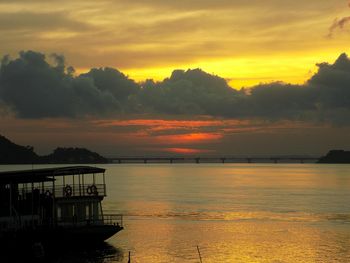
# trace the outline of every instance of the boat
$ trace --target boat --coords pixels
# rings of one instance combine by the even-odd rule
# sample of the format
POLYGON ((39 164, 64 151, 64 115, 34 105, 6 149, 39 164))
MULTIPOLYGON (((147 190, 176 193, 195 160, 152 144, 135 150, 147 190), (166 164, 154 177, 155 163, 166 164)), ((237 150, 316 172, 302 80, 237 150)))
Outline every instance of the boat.
POLYGON ((106 195, 105 169, 88 166, 72 166, 70 167, 63 167, 0 172, 0 245, 4 250, 8 247, 16 248, 23 247, 30 247, 35 250, 55 246, 75 246, 103 242, 123 229, 123 216, 119 214, 104 214, 101 203, 106 195))

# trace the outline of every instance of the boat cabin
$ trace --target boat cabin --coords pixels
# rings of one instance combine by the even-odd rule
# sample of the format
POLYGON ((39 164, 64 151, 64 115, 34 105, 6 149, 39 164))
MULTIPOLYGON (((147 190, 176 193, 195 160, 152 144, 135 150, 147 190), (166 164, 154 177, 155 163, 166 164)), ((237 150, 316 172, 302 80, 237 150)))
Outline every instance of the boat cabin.
POLYGON ((111 215, 103 213, 101 202, 106 195, 105 169, 87 166, 76 166, 72 167, 65 167, 25 170, 21 171, 16 171, 0 172, 0 239, 7 232, 14 232, 12 231, 43 229, 47 232, 48 229, 85 229, 80 232, 80 236, 86 236, 93 228, 97 237, 105 239, 117 232, 123 229, 123 220, 122 215, 111 215), (106 226, 115 226, 111 228, 106 232, 106 226), (99 232, 104 234, 98 236, 99 232))

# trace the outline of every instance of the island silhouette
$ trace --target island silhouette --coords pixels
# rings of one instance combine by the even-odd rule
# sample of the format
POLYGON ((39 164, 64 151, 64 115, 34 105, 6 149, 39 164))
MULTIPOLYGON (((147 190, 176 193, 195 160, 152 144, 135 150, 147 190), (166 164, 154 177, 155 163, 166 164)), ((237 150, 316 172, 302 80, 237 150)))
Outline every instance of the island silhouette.
POLYGON ((97 153, 84 148, 79 148, 67 147, 69 148, 60 147, 56 148, 52 153, 48 155, 40 156, 34 152, 34 148, 31 146, 24 146, 18 145, 14 143, 5 137, 0 134, 0 164, 67 164, 76 164, 107 163, 108 161, 106 158, 97 153))

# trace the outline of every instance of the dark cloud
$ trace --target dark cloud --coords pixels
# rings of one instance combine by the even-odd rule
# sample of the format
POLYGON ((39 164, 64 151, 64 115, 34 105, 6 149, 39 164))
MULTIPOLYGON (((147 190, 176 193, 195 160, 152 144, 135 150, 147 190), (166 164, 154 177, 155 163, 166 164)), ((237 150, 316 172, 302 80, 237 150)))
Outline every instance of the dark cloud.
POLYGON ((248 101, 251 109, 250 114, 253 116, 267 117, 273 119, 287 118, 290 119, 297 119, 302 118, 303 113, 306 111, 313 110, 314 106, 312 94, 309 89, 302 86, 296 85, 286 84, 279 82, 259 85, 251 89, 251 93, 248 97, 248 101))
POLYGON ((248 118, 268 120, 304 120, 322 122, 330 122, 348 126, 350 118, 350 61, 346 54, 342 54, 333 64, 324 63, 318 64, 319 70, 303 85, 295 85, 278 82, 263 84, 247 89, 235 90, 230 87, 225 79, 207 73, 199 69, 187 70, 175 70, 170 77, 160 82, 148 80, 139 85, 117 70, 112 68, 91 69, 88 73, 74 76, 74 69, 65 65, 64 57, 56 54, 50 56, 52 63, 48 63, 45 55, 31 51, 21 52, 17 59, 11 59, 6 56, 2 59, 0 74, 0 101, 4 108, 10 108, 21 118, 59 117, 66 116, 71 117, 93 115, 104 116, 123 112, 128 113, 174 114, 193 115, 207 115, 230 118, 248 118))
POLYGON ((341 54, 334 64, 323 63, 318 65, 319 70, 305 85, 294 85, 277 82, 259 85, 246 90, 237 91, 230 88, 224 79, 206 73, 198 69, 185 71, 174 71, 170 78, 158 83, 150 81, 145 82, 143 88, 138 97, 140 103, 147 110, 152 110, 157 113, 184 114, 200 114, 225 117, 242 118, 257 118, 269 120, 279 120, 283 119, 296 120, 308 120, 324 122, 332 122, 338 124, 349 124, 350 110, 350 61, 346 54, 341 54))
POLYGON ((95 86, 102 91, 106 91, 109 92, 116 98, 120 101, 126 101, 130 95, 137 93, 139 90, 139 86, 133 81, 129 79, 122 73, 115 69, 106 67, 107 68, 101 68, 97 69, 95 68, 90 70, 88 73, 80 75, 81 77, 85 77, 89 78, 93 80, 95 86))
POLYGON ((333 65, 325 63, 319 64, 319 71, 308 81, 308 85, 313 91, 317 97, 317 102, 319 107, 322 107, 322 109, 326 109, 345 108, 350 109, 350 61, 346 54, 341 54, 333 65))
POLYGON ((227 110, 224 107, 237 97, 239 96, 239 92, 229 87, 226 81, 220 77, 211 75, 199 69, 185 71, 181 70, 174 70, 171 77, 159 83, 155 83, 152 81, 147 81, 143 84, 143 88, 138 96, 139 102, 143 104, 147 109, 152 109, 156 112, 163 112, 171 114, 198 114, 221 115, 227 110))
POLYGON ((4 57, 1 64, 0 75, 0 99, 14 110, 19 117, 27 118, 58 117, 66 116, 70 117, 93 114, 108 114, 120 110, 120 103, 116 97, 107 89, 100 88, 96 86, 93 79, 86 76, 81 76, 75 77, 71 75, 73 68, 66 68, 64 62, 64 58, 58 55, 53 55, 54 65, 49 64, 43 54, 31 51, 20 53, 19 58, 12 60, 8 57, 4 57))

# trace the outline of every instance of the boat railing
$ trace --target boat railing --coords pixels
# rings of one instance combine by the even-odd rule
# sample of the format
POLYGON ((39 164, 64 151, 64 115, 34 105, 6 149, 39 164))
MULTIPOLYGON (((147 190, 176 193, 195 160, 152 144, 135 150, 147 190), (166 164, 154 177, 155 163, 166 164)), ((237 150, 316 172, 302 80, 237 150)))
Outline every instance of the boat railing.
POLYGON ((122 227, 123 227, 123 215, 121 214, 104 214, 103 218, 104 222, 104 224, 109 225, 118 225, 122 227))
POLYGON ((61 226, 77 226, 98 225, 113 225, 123 227, 123 215, 121 214, 108 214, 101 216, 97 217, 85 218, 78 218, 74 216, 72 217, 68 217, 58 218, 57 220, 57 224, 61 226))
POLYGON ((28 188, 24 187, 18 190, 20 196, 24 199, 31 199, 32 195, 36 195, 48 197, 53 197, 58 198, 65 197, 69 198, 70 197, 79 197, 84 196, 88 197, 95 196, 99 196, 106 197, 106 186, 103 184, 91 184, 87 185, 79 184, 67 184, 65 185, 56 185, 55 187, 49 186, 45 186, 33 189, 29 187, 28 188))

